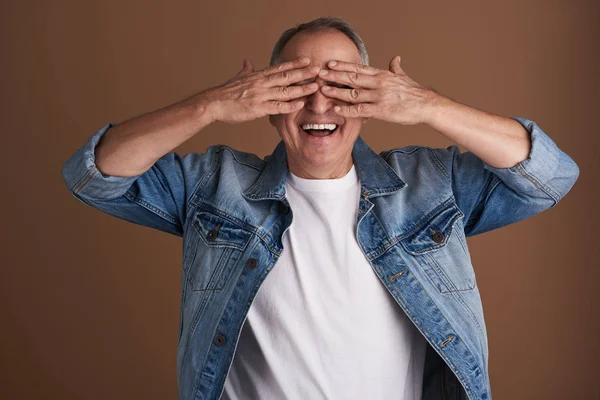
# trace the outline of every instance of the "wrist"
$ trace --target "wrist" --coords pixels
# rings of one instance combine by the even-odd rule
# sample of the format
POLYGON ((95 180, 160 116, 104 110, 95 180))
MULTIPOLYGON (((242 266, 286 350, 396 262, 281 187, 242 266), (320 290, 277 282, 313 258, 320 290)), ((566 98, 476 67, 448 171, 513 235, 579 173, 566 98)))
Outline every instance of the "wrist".
POLYGON ((204 127, 218 120, 217 117, 216 106, 215 102, 211 100, 207 94, 207 91, 204 91, 184 100, 184 106, 190 109, 194 117, 194 119, 200 123, 201 127, 204 127))
POLYGON ((424 99, 422 110, 421 123, 427 124, 431 126, 435 124, 435 122, 439 117, 443 113, 444 109, 448 107, 448 102, 452 100, 445 97, 433 90, 427 89, 424 99))
POLYGON ((218 114, 217 103, 209 97, 206 91, 201 93, 200 93, 196 102, 196 108, 199 116, 207 125, 218 121, 218 114))

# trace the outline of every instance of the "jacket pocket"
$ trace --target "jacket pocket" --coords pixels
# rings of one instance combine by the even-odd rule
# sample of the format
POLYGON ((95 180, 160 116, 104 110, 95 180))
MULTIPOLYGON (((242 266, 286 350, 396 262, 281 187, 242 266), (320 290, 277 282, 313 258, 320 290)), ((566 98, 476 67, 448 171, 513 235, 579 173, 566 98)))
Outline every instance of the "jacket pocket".
POLYGON ((191 229, 184 248, 184 258, 183 263, 187 281, 194 291, 215 290, 222 290, 251 238, 252 232, 243 228, 230 220, 215 214, 204 211, 198 211, 193 217, 191 224, 191 229))
POLYGON ((443 208, 414 229, 400 242, 406 252, 413 256, 414 260, 441 293, 446 293, 471 290, 476 286, 475 276, 462 225, 460 221, 464 218, 464 214, 459 210, 455 204, 451 204, 443 208))

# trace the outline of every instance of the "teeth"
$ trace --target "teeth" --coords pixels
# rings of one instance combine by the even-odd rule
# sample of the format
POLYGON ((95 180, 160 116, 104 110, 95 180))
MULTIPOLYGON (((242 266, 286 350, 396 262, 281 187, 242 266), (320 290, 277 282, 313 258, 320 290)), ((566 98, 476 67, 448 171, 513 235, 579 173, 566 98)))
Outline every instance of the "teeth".
POLYGON ((304 124, 300 127, 305 130, 328 130, 332 131, 336 129, 338 125, 334 124, 304 124))

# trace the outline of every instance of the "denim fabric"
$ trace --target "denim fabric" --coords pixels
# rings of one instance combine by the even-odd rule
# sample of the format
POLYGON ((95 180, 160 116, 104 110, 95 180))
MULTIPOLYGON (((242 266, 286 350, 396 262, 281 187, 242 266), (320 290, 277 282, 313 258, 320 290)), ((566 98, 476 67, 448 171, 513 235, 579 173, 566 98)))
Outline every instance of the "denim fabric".
MULTIPOLYGON (((377 154, 359 137, 355 143, 352 154, 361 184, 357 230, 359 245, 380 280, 428 342, 422 400, 443 399, 491 399, 488 369, 488 347, 483 310, 466 238, 522 220, 554 206, 571 189, 579 174, 578 166, 531 120, 513 116, 531 135, 532 147, 529 158, 511 168, 493 168, 470 152, 461 153, 456 145, 437 149, 424 146, 406 146, 377 154)), ((183 249, 181 308, 177 357, 179 400, 219 399, 247 312, 261 284, 284 250, 281 239, 294 216, 285 197, 287 159, 283 141, 265 159, 221 145, 210 146, 205 153, 165 154, 146 173, 133 177, 106 176, 95 165, 94 150, 101 137, 113 124, 108 123, 63 164, 62 174, 68 188, 75 198, 108 214, 183 237, 183 249)))

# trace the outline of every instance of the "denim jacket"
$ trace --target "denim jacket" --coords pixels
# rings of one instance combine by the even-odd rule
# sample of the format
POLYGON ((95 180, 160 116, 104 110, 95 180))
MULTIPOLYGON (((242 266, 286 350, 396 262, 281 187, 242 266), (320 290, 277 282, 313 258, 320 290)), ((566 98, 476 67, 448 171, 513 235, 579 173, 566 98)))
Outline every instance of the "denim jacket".
MULTIPOLYGON (((483 310, 466 238, 522 220, 554 206, 573 187, 580 169, 532 120, 512 116, 530 133, 532 148, 527 159, 510 168, 493 168, 470 152, 461 153, 458 147, 437 148, 411 146, 375 153, 359 136, 354 145, 352 155, 361 186, 356 233, 360 248, 385 287, 428 342, 423 387, 423 400, 444 399, 491 399, 488 369, 488 346, 483 310)), ((100 172, 95 164, 94 150, 101 137, 113 124, 109 123, 96 133, 63 164, 62 175, 72 195, 84 203, 119 218, 181 236, 183 246, 180 318, 177 354, 177 373, 179 400, 218 399, 221 395, 247 313, 257 291, 283 251, 282 236, 293 220, 293 211, 286 200, 285 187, 287 160, 283 142, 279 143, 272 154, 263 159, 222 145, 210 146, 205 153, 189 153, 183 157, 173 152, 164 155, 145 173, 132 177, 107 176, 100 172)))

